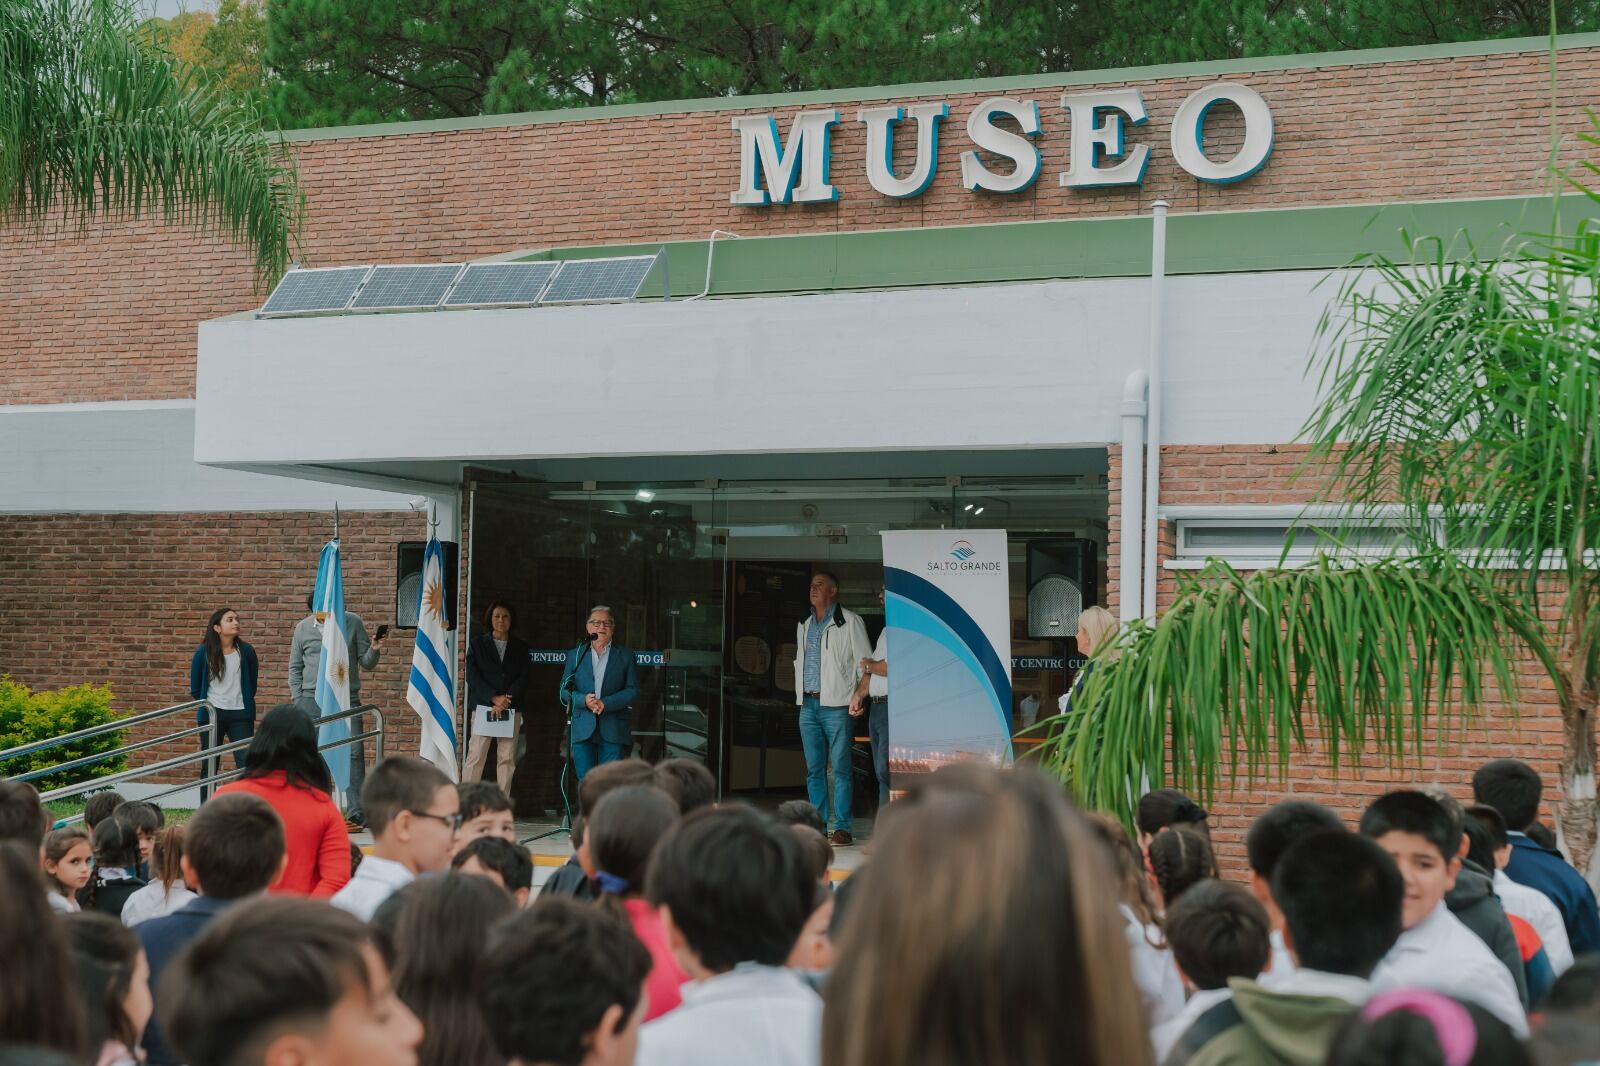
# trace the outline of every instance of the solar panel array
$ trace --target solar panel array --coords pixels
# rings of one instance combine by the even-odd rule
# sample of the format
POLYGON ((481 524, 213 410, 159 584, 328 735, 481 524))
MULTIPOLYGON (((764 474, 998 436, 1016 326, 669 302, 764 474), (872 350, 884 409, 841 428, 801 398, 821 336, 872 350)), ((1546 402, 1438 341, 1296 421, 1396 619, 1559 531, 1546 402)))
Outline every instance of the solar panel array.
POLYGON ((286 274, 259 313, 264 315, 279 314, 298 314, 344 310, 373 268, 361 267, 294 270, 286 274))
POLYGON ((352 310, 375 309, 424 309, 437 306, 463 269, 459 264, 444 265, 377 266, 350 306, 352 310))
POLYGON ((559 303, 626 300, 633 300, 656 259, 655 255, 631 257, 566 261, 541 298, 541 303, 559 303))
POLYGON ((258 313, 262 316, 320 314, 350 311, 394 311, 501 307, 633 300, 658 258, 654 255, 581 260, 496 263, 294 269, 287 273, 258 313))
POLYGON ((537 303, 548 281, 557 271, 559 264, 551 262, 478 264, 468 266, 444 302, 446 307, 531 305, 537 303))

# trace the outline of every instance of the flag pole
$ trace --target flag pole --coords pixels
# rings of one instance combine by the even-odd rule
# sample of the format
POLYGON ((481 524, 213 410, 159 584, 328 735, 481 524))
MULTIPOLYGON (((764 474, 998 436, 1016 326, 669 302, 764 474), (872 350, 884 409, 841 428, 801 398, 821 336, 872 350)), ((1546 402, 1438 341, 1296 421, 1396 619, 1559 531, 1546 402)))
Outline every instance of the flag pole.
POLYGON ((339 505, 336 500, 334 507, 333 538, 336 542, 339 539, 340 517, 339 505))

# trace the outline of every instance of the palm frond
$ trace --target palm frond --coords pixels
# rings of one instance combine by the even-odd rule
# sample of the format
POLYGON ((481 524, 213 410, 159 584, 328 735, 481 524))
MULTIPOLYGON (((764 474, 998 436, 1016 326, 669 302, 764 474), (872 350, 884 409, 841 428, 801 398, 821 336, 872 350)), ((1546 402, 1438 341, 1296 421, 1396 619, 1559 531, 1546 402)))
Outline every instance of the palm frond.
POLYGON ((254 253, 258 284, 272 280, 288 266, 304 206, 292 155, 253 101, 236 97, 136 38, 128 6, 112 0, 0 0, 0 222, 41 229, 58 217, 83 225, 100 215, 121 218, 158 217, 166 223, 222 233, 254 253))
POLYGON ((1498 575, 1463 564, 1453 553, 1435 551, 1418 557, 1346 564, 1323 558, 1302 569, 1241 573, 1218 561, 1183 581, 1177 601, 1154 625, 1136 621, 1124 629, 1075 694, 1072 711, 1035 726, 1044 739, 1037 758, 1062 777, 1085 805, 1129 816, 1143 788, 1171 784, 1208 797, 1222 776, 1257 775, 1270 767, 1282 774, 1314 736, 1332 762, 1359 761, 1370 744, 1395 760, 1419 748, 1426 729, 1465 720, 1481 705, 1491 679, 1508 698, 1516 689, 1514 665, 1520 649, 1528 649, 1548 670, 1556 669, 1537 619, 1498 575))

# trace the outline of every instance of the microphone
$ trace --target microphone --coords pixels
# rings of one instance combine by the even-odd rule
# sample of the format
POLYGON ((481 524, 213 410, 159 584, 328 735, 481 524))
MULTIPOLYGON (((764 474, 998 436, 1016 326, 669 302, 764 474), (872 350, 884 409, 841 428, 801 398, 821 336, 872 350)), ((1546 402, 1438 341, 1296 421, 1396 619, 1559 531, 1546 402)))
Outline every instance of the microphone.
POLYGON ((584 635, 582 643, 593 643, 597 638, 598 634, 588 633, 584 635))

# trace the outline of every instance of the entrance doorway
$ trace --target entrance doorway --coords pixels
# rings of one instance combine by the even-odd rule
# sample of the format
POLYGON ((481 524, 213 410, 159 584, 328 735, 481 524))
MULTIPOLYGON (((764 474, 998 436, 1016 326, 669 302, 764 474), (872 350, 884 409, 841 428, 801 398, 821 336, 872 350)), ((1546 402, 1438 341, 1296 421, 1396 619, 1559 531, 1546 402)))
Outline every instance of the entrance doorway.
MULTIPOLYGON (((797 625, 808 611, 807 588, 814 572, 825 569, 840 577, 840 603, 862 615, 873 640, 883 625, 881 534, 886 529, 1003 528, 1010 542, 1013 633, 1014 724, 1019 730, 1050 707, 1071 680, 1075 650, 1070 634, 1029 635, 1030 544, 1076 542, 1093 589, 1103 589, 1107 516, 1104 451, 1078 462, 1092 471, 1060 476, 684 482, 470 483, 468 638, 477 631, 479 608, 499 599, 511 602, 534 658, 513 793, 519 817, 534 819, 562 809, 561 772, 565 721, 557 694, 565 653, 576 646, 590 606, 610 605, 618 623, 615 641, 637 658, 639 689, 633 708, 634 753, 647 759, 690 758, 703 762, 718 780, 720 795, 770 800, 804 796, 805 765, 799 737, 793 666, 797 625)), ((857 813, 868 814, 877 794, 865 740, 856 745, 857 813)))

